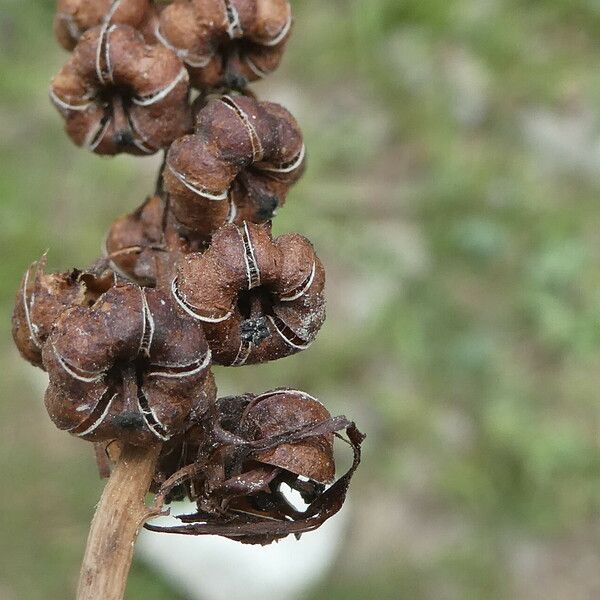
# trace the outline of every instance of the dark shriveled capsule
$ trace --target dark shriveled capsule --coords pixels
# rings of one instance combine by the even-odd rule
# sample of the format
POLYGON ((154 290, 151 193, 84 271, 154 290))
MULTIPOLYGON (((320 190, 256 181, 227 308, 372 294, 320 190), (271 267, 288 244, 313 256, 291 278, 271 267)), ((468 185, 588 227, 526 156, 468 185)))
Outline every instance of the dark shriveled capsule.
POLYGON ((279 389, 256 396, 251 394, 220 399, 202 427, 165 448, 157 472, 154 487, 159 492, 159 501, 169 502, 186 494, 197 503, 197 513, 178 517, 183 524, 169 527, 146 525, 154 531, 192 535, 219 535, 244 543, 265 545, 292 534, 296 535, 316 529, 342 508, 350 481, 360 462, 360 447, 364 437, 346 417, 332 417, 320 402, 304 392, 291 389, 279 389), (334 435, 345 429, 355 457, 349 470, 336 481, 333 448, 334 435), (289 489, 299 493, 305 505, 303 510, 298 502, 290 503, 289 489))

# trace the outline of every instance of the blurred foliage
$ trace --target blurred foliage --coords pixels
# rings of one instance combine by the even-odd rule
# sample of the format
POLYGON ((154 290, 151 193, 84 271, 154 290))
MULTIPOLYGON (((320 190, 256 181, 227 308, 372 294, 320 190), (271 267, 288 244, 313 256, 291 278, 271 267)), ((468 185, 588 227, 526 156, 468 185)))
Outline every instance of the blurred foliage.
MULTIPOLYGON (((298 230, 312 239, 329 269, 329 321, 312 351, 277 364, 217 373, 221 392, 258 391, 281 385, 299 386, 322 398, 332 409, 353 415, 369 433, 365 463, 352 495, 355 516, 347 547, 329 579, 311 594, 313 598, 534 598, 516 563, 524 540, 550 549, 568 539, 577 545, 600 508, 600 473, 598 391, 600 383, 600 211, 598 207, 600 122, 595 110, 600 98, 600 10, 595 0, 297 0, 296 32, 281 70, 257 90, 286 104, 300 117, 310 152, 310 169, 275 222, 276 231, 298 230)), ((156 159, 101 159, 76 150, 62 133, 60 121, 47 101, 45 85, 64 59, 51 38, 52 1, 4 0, 0 8, 0 252, 0 296, 3 372, 0 409, 1 534, 0 598, 67 598, 76 574, 90 514, 100 489, 87 448, 53 431, 39 403, 44 381, 19 361, 7 339, 14 292, 25 266, 49 247, 52 268, 89 264, 97 254, 103 233, 115 215, 133 209, 153 187, 156 159)), ((136 565, 129 591, 132 598, 173 598, 144 568, 136 565)), ((594 597, 582 580, 575 598, 594 597)))

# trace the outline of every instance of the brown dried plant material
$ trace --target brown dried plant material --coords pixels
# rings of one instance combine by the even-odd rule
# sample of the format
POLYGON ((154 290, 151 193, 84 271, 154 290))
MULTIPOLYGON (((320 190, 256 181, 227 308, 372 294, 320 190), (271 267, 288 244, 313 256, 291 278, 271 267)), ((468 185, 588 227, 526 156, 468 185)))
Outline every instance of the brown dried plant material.
POLYGON ((75 143, 99 154, 116 154, 122 152, 133 154, 153 154, 187 132, 191 125, 191 114, 188 102, 189 84, 187 71, 175 53, 161 45, 147 45, 139 32, 127 25, 111 25, 108 21, 102 25, 86 31, 82 36, 69 60, 52 82, 50 96, 65 120, 67 133, 75 143))
POLYGON ((17 296, 12 320, 14 341, 22 356, 33 365, 43 368, 42 361, 42 349, 54 323, 64 311, 74 306, 92 303, 115 282, 112 273, 104 273, 100 275, 75 271, 45 274, 46 258, 45 256, 30 267, 23 277, 17 296))
POLYGON ((58 0, 57 9, 54 20, 54 31, 59 42, 66 50, 73 50, 84 32, 107 21, 111 24, 126 24, 137 28, 143 23, 150 8, 151 0, 58 0))
MULTIPOLYGON (((245 408, 240 420, 238 431, 241 436, 250 441, 261 441, 274 438, 307 426, 312 426, 329 420, 332 416, 319 401, 303 392, 295 390, 275 390, 253 398, 245 408)), ((260 463, 287 470, 295 475, 304 477, 321 484, 332 483, 335 477, 335 466, 333 454, 333 434, 326 434, 313 437, 309 437, 297 442, 284 442, 274 447, 255 451, 252 455, 252 459, 260 463)))
POLYGON ((291 8, 287 0, 176 0, 161 11, 153 34, 166 46, 174 50, 185 63, 190 73, 192 85, 200 89, 220 87, 241 89, 248 82, 263 78, 275 70, 280 64, 292 26, 291 8))
POLYGON ((282 389, 255 395, 219 399, 212 422, 204 424, 205 436, 196 436, 168 453, 169 463, 162 457, 156 474, 162 480, 173 466, 173 456, 181 453, 180 468, 159 487, 158 504, 181 497, 184 490, 198 504, 198 513, 179 517, 184 525, 172 527, 146 526, 153 531, 194 535, 217 534, 245 543, 267 544, 291 534, 297 535, 317 528, 342 507, 350 480, 360 461, 360 446, 364 437, 345 417, 333 418, 318 400, 301 391, 282 389), (353 465, 347 473, 327 489, 335 477, 333 450, 334 434, 345 428, 355 455, 353 465), (298 510, 289 502, 284 486, 299 493, 306 505, 305 511, 298 510))
POLYGON ((164 203, 160 197, 154 196, 146 200, 142 206, 132 213, 118 218, 109 229, 105 242, 104 254, 109 261, 110 266, 123 277, 141 285, 154 285, 156 278, 156 269, 157 253, 165 248, 164 243, 163 219, 164 215, 164 203))
POLYGON ((111 268, 127 280, 146 286, 169 285, 173 278, 177 261, 186 253, 201 250, 199 246, 191 243, 180 236, 171 223, 170 213, 165 214, 165 203, 160 196, 154 196, 149 198, 137 209, 132 213, 118 218, 110 228, 105 241, 105 256, 111 268))
POLYGON ((50 95, 74 143, 96 153, 146 155, 165 150, 155 195, 132 213, 115 220, 105 240, 105 256, 86 272, 45 274, 45 258, 32 266, 23 278, 13 317, 13 337, 24 358, 48 371, 49 383, 44 403, 57 428, 94 443, 100 474, 110 477, 92 524, 77 593, 79 600, 123 598, 139 525, 162 512, 163 505, 186 496, 197 502, 195 514, 179 516, 178 527, 147 526, 151 530, 192 535, 218 535, 249 544, 265 544, 316 529, 341 509, 352 477, 360 462, 363 436, 346 417, 332 417, 319 401, 300 390, 284 389, 217 400, 211 363, 233 367, 275 360, 306 349, 315 339, 325 319, 325 271, 310 242, 296 233, 272 239, 270 222, 305 169, 305 148, 300 128, 291 114, 278 104, 258 101, 246 85, 278 68, 293 24, 289 0, 59 0, 54 26, 59 43, 73 54, 52 82, 50 95), (350 469, 336 481, 333 447, 336 437, 351 445, 354 457, 350 469), (143 500, 149 489, 157 493, 156 506, 148 509, 143 500), (201 92, 190 106, 190 85, 201 92))
POLYGON ((260 223, 270 221, 278 207, 283 205, 289 188, 301 177, 305 166, 305 148, 298 124, 289 112, 279 105, 242 96, 224 96, 208 103, 198 114, 195 134, 185 136, 175 141, 169 149, 164 176, 165 189, 170 197, 172 212, 182 231, 189 232, 206 239, 222 225, 229 222, 240 224, 245 221, 260 223))
POLYGON ((282 358, 306 349, 314 340, 325 319, 325 271, 309 241, 297 234, 287 234, 273 240, 266 226, 245 223, 240 228, 229 224, 217 232, 209 249, 203 254, 189 254, 180 263, 172 286, 173 296, 182 308, 194 319, 202 323, 216 364, 232 366, 261 363, 282 358))
POLYGON ((216 391, 210 367, 211 355, 200 324, 179 308, 166 293, 129 284, 120 284, 109 290, 91 307, 75 307, 63 313, 56 323, 43 349, 43 361, 51 380, 46 395, 46 406, 53 421, 58 427, 84 439, 99 442, 113 439, 139 446, 165 441, 184 432, 205 413, 215 397, 216 391))

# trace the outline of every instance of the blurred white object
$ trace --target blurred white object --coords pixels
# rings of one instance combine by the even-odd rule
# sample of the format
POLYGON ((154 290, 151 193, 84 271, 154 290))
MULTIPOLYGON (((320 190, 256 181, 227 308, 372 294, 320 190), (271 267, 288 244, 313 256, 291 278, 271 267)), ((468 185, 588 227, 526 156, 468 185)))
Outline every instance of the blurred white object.
POLYGON ((552 172, 558 169, 563 172, 574 172, 588 177, 597 182, 600 169, 600 124, 595 107, 580 106, 560 113, 543 108, 529 110, 522 115, 521 124, 525 137, 540 165, 545 171, 552 172))
MULTIPOLYGON (((173 584, 174 588, 191 600, 228 600, 242 597, 246 600, 291 600, 299 597, 326 573, 336 555, 342 541, 348 513, 348 505, 343 510, 317 530, 303 535, 299 542, 292 536, 266 547, 246 545, 216 536, 202 536, 198 537, 155 533, 142 530, 135 554, 173 584)), ((194 512, 194 505, 177 504, 173 508, 173 513, 178 514, 194 512)), ((157 524, 177 523, 173 518, 156 519, 157 524)))

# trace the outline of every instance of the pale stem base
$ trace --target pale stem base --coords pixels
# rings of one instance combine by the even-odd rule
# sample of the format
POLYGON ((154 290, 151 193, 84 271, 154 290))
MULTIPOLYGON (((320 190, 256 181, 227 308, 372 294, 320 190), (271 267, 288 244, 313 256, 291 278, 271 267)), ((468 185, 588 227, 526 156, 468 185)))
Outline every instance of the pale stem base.
POLYGON ((160 449, 158 445, 150 448, 140 448, 132 446, 125 446, 108 481, 96 510, 89 534, 77 591, 77 600, 122 600, 132 560, 135 541, 140 528, 149 517, 156 513, 146 506, 144 500, 153 476, 160 449))

